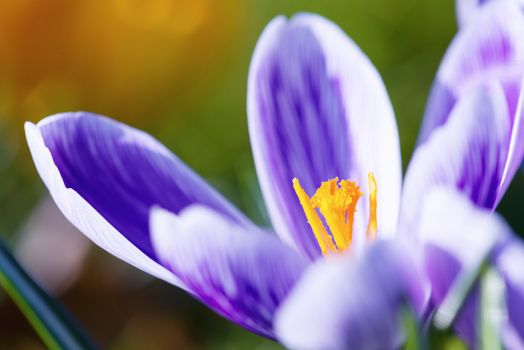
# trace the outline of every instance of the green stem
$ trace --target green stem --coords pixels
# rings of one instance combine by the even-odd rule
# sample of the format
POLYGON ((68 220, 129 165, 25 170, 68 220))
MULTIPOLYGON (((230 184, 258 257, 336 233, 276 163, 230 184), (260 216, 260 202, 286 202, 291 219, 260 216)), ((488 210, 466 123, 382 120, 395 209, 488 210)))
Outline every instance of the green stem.
POLYGON ((92 342, 78 326, 76 322, 69 316, 66 310, 37 284, 19 264, 2 241, 0 239, 0 285, 16 304, 26 317, 45 344, 50 349, 94 349, 96 348, 92 342))

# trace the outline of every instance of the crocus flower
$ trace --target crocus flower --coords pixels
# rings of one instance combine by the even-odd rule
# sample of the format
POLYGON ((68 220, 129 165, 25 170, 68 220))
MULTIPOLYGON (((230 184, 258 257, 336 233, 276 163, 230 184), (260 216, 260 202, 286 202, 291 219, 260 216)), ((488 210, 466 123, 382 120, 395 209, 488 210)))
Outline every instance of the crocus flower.
MULTIPOLYGON (((227 318, 261 335, 275 338, 274 321, 275 312, 305 269, 322 255, 321 242, 329 244, 329 255, 348 250, 343 265, 352 269, 350 281, 361 281, 363 289, 354 295, 355 308, 367 288, 379 295, 383 285, 395 286, 383 301, 394 311, 404 298, 417 313, 421 311, 424 299, 419 277, 409 255, 397 253, 404 248, 379 245, 362 255, 359 264, 352 264, 354 254, 369 240, 393 234, 397 220, 401 176, 399 143, 392 108, 379 75, 358 47, 337 27, 325 19, 312 15, 298 15, 288 22, 281 16, 270 23, 258 43, 250 69, 248 100, 250 134, 260 182, 276 233, 282 240, 258 228, 158 142, 144 133, 104 117, 82 112, 51 116, 36 124, 26 123, 27 140, 38 171, 58 206, 69 220, 97 244, 111 253, 141 269, 184 289, 227 318), (392 271, 400 271, 384 276, 378 266, 377 255, 388 255, 392 271), (330 221, 328 228, 319 217, 309 196, 316 198, 327 220, 339 220, 340 227, 330 221), (316 218, 320 222, 315 231, 307 224, 316 218), (324 191, 312 196, 319 185, 324 191), (348 218, 341 221, 339 211, 348 218), (371 186, 360 187, 357 182, 371 186)), ((394 331, 387 340, 399 341, 394 331)), ((366 307, 372 311, 374 303, 366 307)))
MULTIPOLYGON (((276 236, 257 227, 153 138, 137 130, 106 118, 83 112, 51 116, 36 124, 26 123, 27 140, 38 171, 60 209, 70 221, 102 248, 137 267, 184 289, 225 317, 259 334, 272 338, 277 337, 291 348, 395 348, 404 337, 397 321, 399 309, 406 307, 419 316, 425 304, 426 291, 417 267, 402 241, 410 235, 397 235, 401 187, 401 171, 399 141, 392 107, 379 74, 364 54, 336 25, 318 16, 301 14, 288 21, 280 17, 272 21, 264 31, 256 47, 249 73, 248 92, 249 130, 258 177, 276 236)), ((509 145, 514 142, 516 119, 508 110, 503 89, 498 83, 485 83, 458 99, 448 118, 428 141, 415 152, 429 152, 437 178, 428 175, 421 182, 407 178, 404 187, 425 189, 436 182, 463 189, 502 181, 500 169, 512 168, 522 157, 522 152, 508 152, 509 145), (495 170, 475 168, 460 177, 441 170, 447 157, 462 165, 475 160, 465 145, 473 143, 497 162, 497 172, 483 180, 477 172, 495 170), (485 138, 485 129, 498 131, 485 138)), ((409 167, 428 167, 427 162, 417 161, 409 167)), ((412 194, 408 203, 416 207, 412 194)))
MULTIPOLYGON (((433 188, 443 187, 458 191, 479 207, 493 210, 504 194, 522 159, 523 154, 522 145, 521 85, 523 71, 521 54, 523 47, 520 39, 523 27, 522 16, 515 3, 501 2, 491 4, 483 10, 469 28, 463 28, 452 43, 439 71, 430 97, 417 148, 407 171, 401 201, 402 205, 399 220, 398 235, 403 238, 410 237, 416 242, 423 243, 421 249, 427 270, 432 277, 431 283, 436 289, 432 296, 432 305, 437 305, 444 299, 438 293, 451 284, 455 277, 456 268, 447 271, 440 261, 427 254, 428 241, 427 236, 421 234, 420 227, 430 227, 438 233, 439 221, 448 220, 446 215, 421 216, 425 196, 433 188), (431 269, 438 270, 441 274, 434 275, 431 269)), ((333 301, 330 316, 337 327, 320 327, 315 319, 307 318, 307 314, 318 314, 317 305, 326 305, 323 292, 326 285, 337 288, 341 292, 348 289, 351 284, 340 281, 326 270, 316 278, 303 277, 282 308, 277 319, 280 334, 287 344, 302 348, 320 338, 331 345, 326 339, 338 339, 338 348, 348 347, 351 338, 343 338, 354 325, 352 315, 356 314, 350 303, 333 301), (280 323, 280 319, 294 319, 296 323, 286 322, 280 323)), ((480 243, 458 240, 451 230, 448 239, 455 247, 455 251, 475 251, 474 256, 481 256, 480 243)), ((373 313, 367 313, 366 323, 374 325, 378 317, 372 318, 373 313)), ((442 206, 456 207, 455 197, 450 197, 448 204, 441 202, 442 206)), ((466 232, 466 226, 458 226, 466 232)), ((454 225, 455 220, 448 223, 454 225)))

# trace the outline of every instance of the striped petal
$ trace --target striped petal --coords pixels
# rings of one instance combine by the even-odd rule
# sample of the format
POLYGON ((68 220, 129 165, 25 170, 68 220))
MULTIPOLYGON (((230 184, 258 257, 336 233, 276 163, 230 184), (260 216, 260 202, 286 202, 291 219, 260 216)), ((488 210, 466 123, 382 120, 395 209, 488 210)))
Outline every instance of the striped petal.
MULTIPOLYGON (((321 182, 335 177, 357 181, 367 195, 368 172, 373 172, 378 183, 378 221, 382 232, 393 232, 396 225, 401 177, 400 153, 397 129, 392 108, 381 78, 369 60, 344 32, 333 23, 319 16, 301 13, 288 21, 280 17, 275 19, 267 26, 258 42, 250 67, 248 87, 248 110, 250 138, 261 187, 275 230, 285 241, 310 258, 319 257, 320 251, 307 223, 292 186, 292 178, 297 177, 308 194, 312 195, 321 182)), ((358 207, 357 225, 365 226, 368 208, 362 200, 358 207)))
POLYGON ((158 263, 151 243, 148 224, 150 207, 156 203, 176 213, 193 203, 205 204, 231 219, 247 226, 251 225, 240 213, 163 146, 147 134, 107 118, 83 112, 61 114, 46 118, 38 124, 26 123, 26 136, 37 170, 57 205, 68 220, 99 246, 123 260, 147 272, 180 286, 180 281, 158 263))
POLYGON ((264 336, 274 338, 273 319, 275 311, 307 265, 307 261, 295 251, 280 242, 276 237, 265 232, 247 232, 245 227, 204 206, 194 205, 182 211, 178 216, 161 209, 153 209, 151 220, 151 228, 155 249, 163 264, 177 276, 198 299, 224 317, 252 331, 264 336))
POLYGON ((412 258, 413 253, 395 242, 385 240, 377 242, 367 249, 358 261, 352 256, 325 260, 317 263, 307 271, 277 313, 276 325, 277 335, 284 345, 292 349, 399 349, 405 336, 400 321, 401 312, 411 309, 418 316, 425 306, 428 291, 424 283, 424 279, 412 258))
MULTIPOLYGON (((517 117, 521 84, 524 72, 524 43, 521 39, 524 31, 524 17, 516 1, 495 0, 488 3, 480 9, 467 26, 462 27, 448 49, 439 69, 428 101, 419 137, 419 144, 427 141, 431 133, 439 127, 445 124, 455 103, 470 91, 487 82, 497 82, 502 86, 508 107, 510 124, 512 125, 517 117)), ((457 6, 466 6, 467 1, 459 2, 457 6)))
POLYGON ((512 177, 507 172, 507 164, 510 157, 512 162, 518 163, 522 162, 522 154, 517 158, 512 156, 510 146, 507 141, 511 136, 512 132, 509 127, 508 113, 502 89, 497 84, 487 87, 479 87, 460 100, 451 113, 450 120, 443 126, 434 132, 431 138, 425 143, 417 148, 407 171, 403 191, 400 225, 404 233, 415 234, 416 222, 419 218, 424 196, 435 186, 446 186, 460 191, 465 194, 477 205, 491 209, 497 205, 505 190, 505 182, 512 177))

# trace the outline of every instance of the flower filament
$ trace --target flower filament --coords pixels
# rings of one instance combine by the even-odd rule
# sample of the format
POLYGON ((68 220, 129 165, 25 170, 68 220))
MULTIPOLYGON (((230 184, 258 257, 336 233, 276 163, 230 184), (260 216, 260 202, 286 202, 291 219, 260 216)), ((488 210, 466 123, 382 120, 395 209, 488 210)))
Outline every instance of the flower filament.
MULTIPOLYGON (((298 178, 293 178, 293 186, 310 226, 321 249, 323 255, 347 250, 352 245, 353 237, 353 229, 354 217, 358 201, 363 194, 357 183, 347 180, 343 180, 339 181, 338 177, 323 182, 311 198, 307 194, 300 184, 298 178), (320 218, 319 211, 325 221, 320 218), (324 222, 328 228, 329 232, 324 225, 324 222)), ((367 233, 368 239, 375 239, 377 230, 377 186, 373 173, 368 173, 369 197, 369 219, 367 233)))

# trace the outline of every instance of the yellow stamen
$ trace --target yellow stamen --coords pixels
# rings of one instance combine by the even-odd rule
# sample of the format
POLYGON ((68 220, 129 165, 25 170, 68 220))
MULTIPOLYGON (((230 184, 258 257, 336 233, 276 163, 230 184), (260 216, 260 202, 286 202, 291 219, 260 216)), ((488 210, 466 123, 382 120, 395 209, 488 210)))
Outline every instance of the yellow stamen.
POLYGON ((357 203, 362 194, 358 185, 354 182, 343 180, 339 182, 338 178, 331 179, 322 183, 313 196, 309 198, 296 178, 293 181, 293 186, 306 215, 309 223, 324 255, 330 251, 343 251, 350 247, 352 240, 352 234, 354 215, 357 203), (330 231, 331 236, 324 226, 315 208, 320 210, 330 231), (333 244, 333 239, 336 245, 333 244))
POLYGON ((313 206, 319 209, 323 216, 329 228, 337 246, 338 250, 346 250, 352 240, 352 234, 353 220, 356 203, 362 194, 357 184, 353 182, 345 180, 339 182, 338 177, 322 183, 311 199, 313 206))
MULTIPOLYGON (((336 252, 341 252, 350 248, 353 240, 353 227, 356 208, 359 198, 363 195, 357 183, 347 180, 340 181, 337 177, 321 183, 311 199, 301 186, 297 178, 293 178, 293 187, 296 193, 310 225, 321 249, 323 255, 336 252), (319 211, 321 213, 329 231, 325 227, 323 222, 319 215, 319 211)), ((374 175, 370 172, 368 175, 369 197, 369 221, 366 235, 369 240, 375 239, 377 234, 377 185, 374 175)))
POLYGON ((352 201, 347 204, 346 214, 347 230, 350 244, 352 242, 353 234, 354 214, 356 211, 356 206, 359 199, 363 194, 360 189, 356 182, 352 182, 344 179, 341 183, 342 188, 347 187, 347 191, 353 194, 352 201))
POLYGON ((311 227, 321 249, 323 255, 326 255, 331 252, 335 252, 336 249, 329 235, 323 225, 321 220, 311 202, 311 200, 304 190, 301 186, 297 178, 293 178, 293 187, 297 195, 305 213, 307 220, 311 227))
POLYGON ((367 231, 367 237, 370 239, 375 239, 377 231, 377 186, 375 178, 371 171, 368 175, 369 197, 369 221, 367 231))

